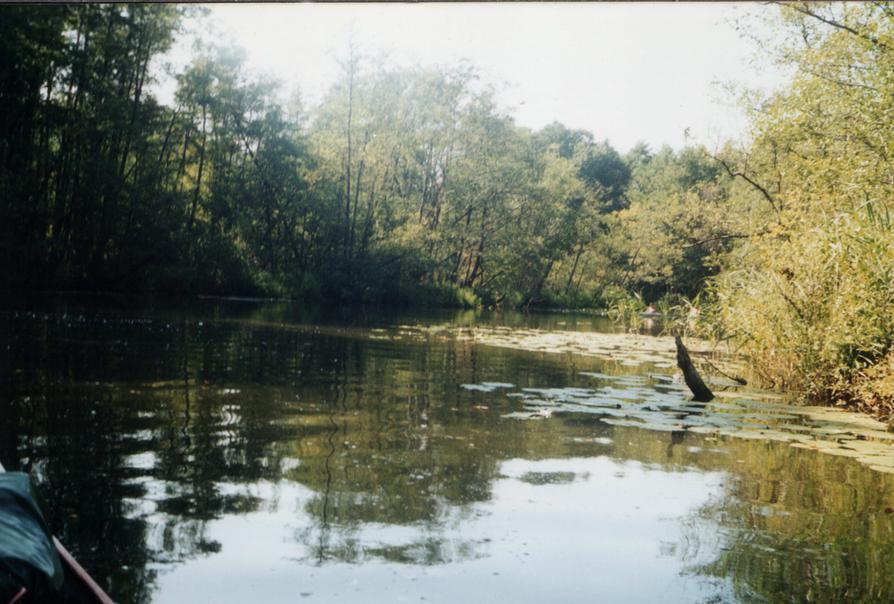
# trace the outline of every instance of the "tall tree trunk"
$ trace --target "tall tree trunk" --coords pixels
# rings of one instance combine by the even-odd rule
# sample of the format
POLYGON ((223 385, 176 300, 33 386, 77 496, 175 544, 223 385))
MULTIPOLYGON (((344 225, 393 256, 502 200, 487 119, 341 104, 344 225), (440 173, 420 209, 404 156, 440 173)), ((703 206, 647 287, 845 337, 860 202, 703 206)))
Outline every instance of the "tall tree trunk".
POLYGON ((355 244, 355 236, 356 226, 359 204, 359 199, 363 174, 365 167, 365 161, 361 159, 356 180, 354 184, 355 191, 349 231, 348 257, 352 258, 355 244))
POLYGON ((206 124, 207 126, 207 109, 205 104, 202 104, 202 143, 200 149, 199 163, 195 188, 192 201, 189 219, 188 228, 190 232, 193 230, 194 226, 201 186, 205 161, 207 137, 206 124))
POLYGON ((568 278, 565 290, 565 292, 567 295, 570 291, 577 268, 578 264, 583 252, 584 248, 583 241, 579 245, 571 271, 568 278))
POLYGON ((525 303, 525 307, 527 307, 539 297, 548 279, 554 265, 556 259, 550 259, 544 272, 540 279, 538 281, 534 288, 527 297, 525 303))
POLYGON ((482 214, 481 228, 479 242, 477 249, 474 255, 474 263, 470 262, 470 272, 468 272, 463 284, 464 287, 472 287, 480 271, 482 262, 483 254, 486 242, 487 208, 483 208, 482 214))
POLYGON ((343 236, 345 257, 349 255, 349 240, 350 236, 349 229, 351 210, 352 143, 353 107, 355 67, 355 59, 352 47, 349 65, 348 108, 346 137, 347 141, 345 168, 344 172, 345 176, 344 219, 344 232, 343 236))

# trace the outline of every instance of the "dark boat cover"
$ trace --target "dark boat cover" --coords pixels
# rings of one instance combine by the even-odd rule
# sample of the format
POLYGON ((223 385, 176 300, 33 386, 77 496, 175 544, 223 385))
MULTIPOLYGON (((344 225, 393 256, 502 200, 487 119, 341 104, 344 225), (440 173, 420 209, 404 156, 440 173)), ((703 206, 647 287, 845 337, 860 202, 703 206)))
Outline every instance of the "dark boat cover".
POLYGON ((37 495, 29 475, 16 472, 0 473, 0 604, 40 602, 60 602, 63 598, 64 570, 37 499, 37 495))

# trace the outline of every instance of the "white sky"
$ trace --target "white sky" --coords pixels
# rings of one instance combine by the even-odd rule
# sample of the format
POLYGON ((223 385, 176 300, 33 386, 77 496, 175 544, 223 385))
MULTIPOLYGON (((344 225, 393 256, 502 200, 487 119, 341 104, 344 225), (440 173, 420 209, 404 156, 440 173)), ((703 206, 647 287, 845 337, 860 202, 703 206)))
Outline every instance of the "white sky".
MULTIPOLYGON (((722 138, 741 137, 746 122, 722 84, 731 83, 767 89, 780 85, 784 76, 765 60, 760 70, 751 63, 758 54, 753 43, 742 38, 735 28, 736 16, 774 8, 714 3, 697 4, 541 3, 506 4, 502 3, 444 4, 221 4, 209 6, 218 41, 229 37, 247 50, 249 68, 271 74, 284 83, 287 92, 298 86, 306 103, 312 105, 335 79, 338 71, 335 57, 344 56, 351 38, 363 52, 373 55, 384 51, 393 64, 451 64, 464 58, 480 68, 484 79, 498 86, 500 103, 523 125, 536 129, 557 120, 572 128, 585 128, 624 152, 641 139, 657 150, 664 143, 679 149, 684 143, 684 130, 689 127, 691 139, 714 147, 722 138)), ((173 53, 175 60, 188 54, 187 43, 173 53)))

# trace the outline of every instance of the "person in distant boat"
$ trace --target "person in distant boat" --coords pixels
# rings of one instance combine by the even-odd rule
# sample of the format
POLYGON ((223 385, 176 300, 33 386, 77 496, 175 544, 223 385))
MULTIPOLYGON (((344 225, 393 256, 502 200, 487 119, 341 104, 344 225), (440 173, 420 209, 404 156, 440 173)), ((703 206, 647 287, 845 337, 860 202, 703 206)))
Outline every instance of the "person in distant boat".
POLYGON ((694 327, 698 322, 700 313, 700 309, 695 306, 690 306, 687 318, 687 323, 690 327, 694 327))
POLYGON ((649 304, 646 309, 645 314, 657 314, 657 310, 655 308, 652 304, 649 304))

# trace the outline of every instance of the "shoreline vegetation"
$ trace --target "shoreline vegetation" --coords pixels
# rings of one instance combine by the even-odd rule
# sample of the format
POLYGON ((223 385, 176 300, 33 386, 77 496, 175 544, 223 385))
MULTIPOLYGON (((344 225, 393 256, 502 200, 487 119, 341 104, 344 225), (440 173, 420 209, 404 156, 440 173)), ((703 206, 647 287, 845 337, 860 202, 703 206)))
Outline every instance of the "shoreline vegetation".
POLYGON ((671 318, 673 329, 727 343, 748 361, 762 384, 812 404, 843 406, 894 419, 894 232, 890 209, 894 180, 894 9, 882 3, 846 4, 785 3, 741 24, 744 34, 763 39, 763 48, 793 73, 790 83, 769 97, 742 95, 751 123, 748 140, 711 149, 700 145, 653 150, 643 143, 622 154, 592 133, 554 123, 536 131, 520 126, 497 106, 494 91, 472 66, 396 68, 349 48, 340 59, 341 76, 316 106, 306 107, 297 91, 286 98, 278 84, 246 70, 244 52, 230 44, 196 41, 191 61, 177 74, 173 104, 161 104, 152 93, 165 52, 202 19, 202 8, 171 5, 3 6, 0 26, 0 272, 6 292, 62 290, 298 299, 311 304, 362 304, 469 308, 598 309, 622 324, 638 325, 647 306, 671 318))

